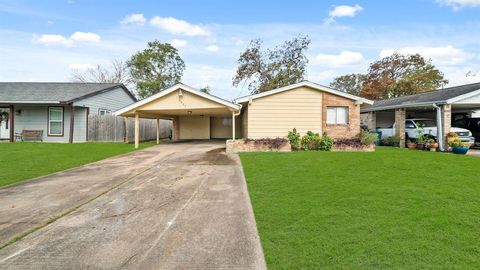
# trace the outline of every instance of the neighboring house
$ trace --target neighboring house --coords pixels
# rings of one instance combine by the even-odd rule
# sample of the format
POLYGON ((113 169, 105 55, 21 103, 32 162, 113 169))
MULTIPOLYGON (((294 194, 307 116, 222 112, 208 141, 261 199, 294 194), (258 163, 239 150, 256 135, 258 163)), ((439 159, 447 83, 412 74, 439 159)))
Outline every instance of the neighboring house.
POLYGON ((137 125, 140 118, 173 119, 173 140, 196 139, 222 139, 243 137, 251 139, 285 137, 295 127, 302 135, 309 131, 320 133, 325 132, 334 138, 351 138, 359 135, 360 129, 360 105, 365 104, 372 104, 373 102, 365 99, 338 91, 331 88, 310 82, 306 81, 254 95, 239 98, 232 102, 207 94, 183 84, 178 84, 162 91, 150 97, 119 110, 114 114, 129 117, 135 117, 137 125))
POLYGON ((121 108, 138 101, 123 84, 113 83, 57 83, 29 82, 0 82, 0 139, 13 141, 16 135, 21 134, 23 130, 33 130, 42 132, 42 140, 46 142, 87 142, 87 133, 88 115, 107 115, 121 108))
POLYGON ((396 135, 400 137, 400 143, 403 148, 405 141, 405 123, 407 118, 426 118, 436 120, 437 127, 440 126, 437 130, 443 139, 439 141, 445 144, 446 140, 446 134, 450 132, 451 126, 453 121, 460 119, 472 117, 476 111, 480 110, 480 83, 474 83, 441 89, 434 91, 427 92, 384 100, 375 101, 373 105, 362 107, 361 111, 363 124, 371 130, 378 128, 390 128, 396 123, 395 131, 396 135))

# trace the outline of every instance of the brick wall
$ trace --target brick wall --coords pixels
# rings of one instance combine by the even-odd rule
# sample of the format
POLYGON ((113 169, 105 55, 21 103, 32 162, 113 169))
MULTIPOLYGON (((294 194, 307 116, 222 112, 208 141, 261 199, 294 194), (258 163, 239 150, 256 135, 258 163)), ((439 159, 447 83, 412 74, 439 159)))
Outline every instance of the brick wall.
POLYGON ((327 133, 331 137, 335 139, 338 138, 354 138, 359 136, 360 130, 360 105, 356 105, 354 100, 349 99, 339 96, 327 93, 323 93, 323 112, 322 117, 323 131, 327 133), (327 106, 343 106, 349 108, 349 115, 348 124, 338 125, 327 124, 327 106))

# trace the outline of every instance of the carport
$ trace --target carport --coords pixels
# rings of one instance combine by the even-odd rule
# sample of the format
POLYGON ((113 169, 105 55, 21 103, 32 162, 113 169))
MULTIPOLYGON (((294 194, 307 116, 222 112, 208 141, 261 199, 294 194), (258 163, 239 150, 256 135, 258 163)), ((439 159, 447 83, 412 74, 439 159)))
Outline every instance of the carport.
POLYGON ((241 109, 241 105, 233 103, 215 96, 200 91, 184 84, 177 84, 154 95, 115 112, 115 115, 135 118, 135 148, 138 148, 140 135, 139 122, 139 118, 144 118, 157 119, 157 142, 158 144, 159 124, 159 119, 173 120, 172 140, 176 141, 181 140, 206 139, 226 139, 231 138, 235 140, 236 134, 240 134, 240 121, 236 121, 241 109))
POLYGON ((392 127, 396 122, 395 135, 400 137, 400 147, 405 147, 405 119, 410 118, 429 118, 437 121, 437 138, 443 138, 439 142, 442 146, 446 146, 446 134, 449 133, 452 126, 452 122, 460 118, 467 118, 480 113, 480 83, 456 86, 418 94, 383 100, 375 101, 373 105, 365 107, 361 109, 363 123, 371 130, 378 128, 385 128, 392 127))

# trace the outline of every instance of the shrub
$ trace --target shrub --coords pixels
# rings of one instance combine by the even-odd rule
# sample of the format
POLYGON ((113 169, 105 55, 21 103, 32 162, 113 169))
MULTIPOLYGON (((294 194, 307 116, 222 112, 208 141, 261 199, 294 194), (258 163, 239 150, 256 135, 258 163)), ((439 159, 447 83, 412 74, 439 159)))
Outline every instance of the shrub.
POLYGON ((391 136, 384 139, 382 139, 382 145, 385 146, 391 146, 398 147, 400 142, 400 137, 398 136, 391 136))
POLYGON ((321 136, 320 137, 319 133, 314 133, 308 130, 307 134, 302 137, 301 137, 300 141, 301 149, 306 150, 313 150, 330 151, 333 144, 333 140, 325 133, 321 136))
POLYGON ((300 133, 297 132, 296 128, 292 129, 294 130, 288 132, 288 138, 290 143, 293 150, 297 150, 300 149, 300 140, 301 138, 300 133))
POLYGON ((244 142, 246 143, 250 141, 253 141, 255 145, 262 145, 266 146, 270 149, 277 149, 284 145, 288 142, 288 140, 284 138, 280 138, 276 137, 278 138, 270 138, 254 139, 256 140, 250 139, 246 139, 244 142))
POLYGON ((333 139, 326 134, 328 133, 323 133, 320 143, 318 147, 318 150, 325 151, 330 151, 333 145, 333 139))
POLYGON ((362 130, 360 133, 360 143, 363 145, 370 145, 375 143, 378 139, 378 134, 362 130))
POLYGON ((358 148, 363 146, 365 144, 362 144, 360 139, 358 138, 351 139, 347 139, 341 138, 343 139, 339 139, 335 140, 334 145, 337 146, 342 147, 340 146, 356 147, 358 148))
POLYGON ((304 150, 317 150, 320 142, 321 138, 318 133, 313 133, 312 131, 308 131, 307 134, 302 137, 300 142, 301 144, 301 148, 304 150))

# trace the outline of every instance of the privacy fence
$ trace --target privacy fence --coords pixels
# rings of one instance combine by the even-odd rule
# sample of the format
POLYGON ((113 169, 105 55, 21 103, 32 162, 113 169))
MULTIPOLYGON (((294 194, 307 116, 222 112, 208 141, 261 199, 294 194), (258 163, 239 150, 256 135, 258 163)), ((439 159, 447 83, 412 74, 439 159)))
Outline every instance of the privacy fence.
MULTIPOLYGON (((110 115, 92 115, 88 117, 88 141, 105 142, 128 142, 126 143, 134 142, 134 119, 110 115)), ((140 140, 143 141, 152 140, 156 139, 156 119, 140 119, 140 140)), ((169 136, 172 125, 171 121, 167 120, 160 120, 160 138, 166 138, 169 136)))

